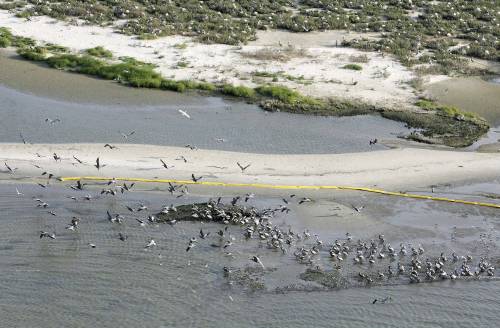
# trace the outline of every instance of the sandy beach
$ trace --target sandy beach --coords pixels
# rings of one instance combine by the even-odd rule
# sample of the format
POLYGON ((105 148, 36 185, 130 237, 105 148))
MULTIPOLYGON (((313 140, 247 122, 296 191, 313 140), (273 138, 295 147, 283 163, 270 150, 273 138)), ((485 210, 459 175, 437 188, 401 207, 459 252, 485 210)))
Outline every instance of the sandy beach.
POLYGON ((374 187, 398 190, 423 188, 427 190, 432 185, 455 183, 456 184, 497 178, 500 161, 500 154, 488 153, 458 152, 422 149, 396 149, 366 153, 319 155, 271 155, 202 150, 191 150, 187 148, 118 144, 118 148, 111 150, 100 144, 58 144, 48 145, 0 144, 0 161, 7 163, 12 168, 19 168, 11 175, 4 167, 1 175, 2 179, 25 177, 39 177, 44 170, 58 176, 88 176, 191 180, 191 174, 203 177, 203 181, 213 181, 229 183, 260 183, 290 185, 336 185, 374 187), (236 162, 243 165, 252 164, 243 174, 236 162), (97 156, 104 167, 98 170, 94 167, 97 156), (163 168, 160 159, 175 167, 167 169, 163 168), (61 157, 62 161, 55 161, 52 157, 53 152, 61 157), (86 164, 79 164, 73 159, 73 155, 86 164), (182 155, 187 159, 187 163, 179 159, 182 155), (34 164, 39 165, 42 169, 35 168, 34 164), (37 153, 43 157, 37 157, 37 153))
POLYGON ((258 77, 259 73, 276 74, 280 84, 297 90, 306 95, 324 98, 335 97, 360 100, 368 103, 396 108, 413 103, 416 97, 408 82, 414 77, 413 73, 404 67, 391 56, 372 52, 365 52, 348 48, 336 47, 341 41, 356 36, 345 32, 291 33, 276 31, 259 32, 257 41, 238 47, 219 44, 200 44, 187 37, 177 36, 164 37, 154 40, 138 40, 131 36, 116 33, 112 27, 102 27, 85 25, 75 26, 46 17, 34 17, 29 21, 17 17, 5 10, 0 10, 0 25, 10 29, 14 34, 67 47, 74 51, 80 51, 97 46, 103 46, 113 52, 116 57, 127 56, 158 65, 157 69, 164 77, 179 80, 188 79, 218 83, 227 83, 252 87, 270 82, 270 78, 258 77), (289 46, 295 49, 293 55, 286 61, 252 58, 252 54, 263 51, 275 54, 286 53, 289 46), (351 62, 363 57, 362 70, 358 71, 342 68, 351 62))

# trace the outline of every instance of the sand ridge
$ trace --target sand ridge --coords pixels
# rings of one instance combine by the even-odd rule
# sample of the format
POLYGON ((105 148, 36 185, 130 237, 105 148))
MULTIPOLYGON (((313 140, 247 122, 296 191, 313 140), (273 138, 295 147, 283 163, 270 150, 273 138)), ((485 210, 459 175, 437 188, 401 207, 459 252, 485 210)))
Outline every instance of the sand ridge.
POLYGON ((450 183, 459 183, 497 178, 500 161, 500 154, 488 153, 458 152, 423 149, 395 149, 363 153, 312 155, 277 155, 242 153, 210 150, 191 150, 187 148, 143 145, 117 144, 118 148, 111 150, 100 144, 10 144, 2 143, 0 147, 0 161, 18 169, 11 175, 3 166, 0 179, 10 179, 18 177, 39 177, 43 170, 58 176, 92 176, 172 179, 191 180, 191 174, 203 177, 204 181, 215 181, 233 183, 260 183, 290 185, 337 185, 384 188, 390 190, 402 190, 406 188, 427 188, 431 185, 450 183), (105 166, 98 171, 94 166, 97 156, 105 166), (243 165, 252 164, 247 170, 242 173, 236 162, 243 165), (159 159, 163 160, 174 168, 165 169, 159 159), (62 161, 55 161, 52 156, 55 152, 62 161), (72 155, 85 162, 83 165, 76 162, 72 155), (181 160, 182 156, 187 159, 186 163, 181 160), (34 164, 39 165, 42 169, 35 168, 34 164))

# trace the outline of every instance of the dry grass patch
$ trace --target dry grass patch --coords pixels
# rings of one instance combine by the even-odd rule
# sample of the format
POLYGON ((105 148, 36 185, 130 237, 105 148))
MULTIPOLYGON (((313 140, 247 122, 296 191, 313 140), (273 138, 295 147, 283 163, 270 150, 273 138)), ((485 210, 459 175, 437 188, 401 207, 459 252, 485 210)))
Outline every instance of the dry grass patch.
POLYGON ((266 47, 250 52, 239 52, 243 57, 253 59, 265 61, 275 61, 286 62, 293 58, 298 58, 309 57, 310 55, 307 50, 303 48, 299 48, 291 46, 277 48, 273 47, 266 47))

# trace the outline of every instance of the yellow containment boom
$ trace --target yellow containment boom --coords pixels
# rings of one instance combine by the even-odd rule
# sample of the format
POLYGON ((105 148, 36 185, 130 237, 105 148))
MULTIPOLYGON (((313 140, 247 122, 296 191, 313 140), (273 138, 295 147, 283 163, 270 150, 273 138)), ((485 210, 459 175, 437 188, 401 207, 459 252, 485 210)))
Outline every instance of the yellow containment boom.
POLYGON ((196 182, 189 180, 163 179, 124 178, 90 177, 62 177, 61 180, 64 181, 90 180, 97 181, 108 181, 112 180, 121 181, 142 182, 149 183, 165 183, 186 184, 221 187, 246 187, 267 189, 288 190, 297 190, 301 189, 306 190, 320 190, 325 189, 344 190, 368 192, 391 196, 395 196, 416 199, 439 201, 461 204, 495 208, 500 208, 500 204, 471 201, 424 195, 397 192, 393 192, 382 190, 362 187, 340 186, 326 186, 296 185, 279 185, 256 183, 231 183, 203 181, 196 182))

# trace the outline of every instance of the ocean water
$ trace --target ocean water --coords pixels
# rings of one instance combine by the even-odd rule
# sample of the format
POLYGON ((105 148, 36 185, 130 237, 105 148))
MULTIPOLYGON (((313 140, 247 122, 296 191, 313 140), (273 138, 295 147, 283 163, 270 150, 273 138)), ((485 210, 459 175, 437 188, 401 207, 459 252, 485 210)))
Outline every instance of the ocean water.
MULTIPOLYGON (((66 186, 51 185, 46 189, 28 184, 0 184, 0 269, 2 276, 0 283, 2 327, 325 327, 497 327, 500 319, 499 305, 500 280, 440 281, 422 284, 402 284, 321 291, 276 292, 274 287, 302 283, 294 274, 305 270, 305 266, 297 263, 288 255, 280 255, 252 241, 244 241, 237 227, 229 226, 230 233, 235 237, 235 245, 231 247, 232 257, 225 255, 223 250, 209 246, 209 241, 201 241, 188 254, 185 249, 190 238, 196 235, 201 227, 215 235, 221 224, 183 222, 173 226, 164 224, 140 227, 135 220, 159 210, 162 204, 177 204, 204 201, 206 197, 191 195, 186 199, 171 198, 165 191, 138 190, 114 197, 100 195, 97 186, 81 193, 73 191, 66 186), (266 289, 253 290, 237 283, 230 284, 223 274, 222 267, 254 267, 249 258, 258 254, 266 266, 275 270, 262 276, 266 289), (112 224, 106 220, 106 210, 126 215, 123 225, 112 224), (128 213, 124 205, 135 206, 144 202, 149 208, 148 212, 128 213), (75 215, 83 219, 75 233, 64 228, 75 215), (39 230, 57 231, 57 240, 39 239, 39 230), (154 238, 159 246, 150 250, 143 249, 149 238, 154 238), (372 304, 373 299, 391 296, 392 300, 385 304, 372 304), (50 204, 48 209, 37 208, 36 197, 50 204), (118 239, 118 231, 129 237, 124 243, 118 239), (81 198, 89 192, 95 199, 89 202, 81 198), (47 210, 54 210, 58 216, 48 215, 47 210), (16 196, 15 188, 22 192, 22 196, 16 196), (66 196, 77 196, 76 202, 66 196)), ((482 234, 490 234, 489 254, 498 254, 498 214, 493 210, 451 205, 437 205, 432 202, 363 196, 362 200, 366 207, 363 217, 352 215, 328 218, 312 215, 314 206, 332 207, 333 200, 328 197, 309 207, 296 208, 287 216, 276 219, 276 223, 288 225, 294 229, 306 228, 331 241, 349 230, 355 237, 373 237, 382 232, 390 239, 422 243, 429 251, 434 246, 461 250, 468 245, 470 252, 481 247, 481 242, 473 242, 482 234), (463 231, 472 229, 454 244, 446 237, 454 228, 463 231), (457 218, 457 211, 469 215, 457 218)), ((276 205, 280 200, 258 196, 250 203, 260 208, 276 205)), ((360 199, 336 197, 336 201, 349 203, 360 199)))

